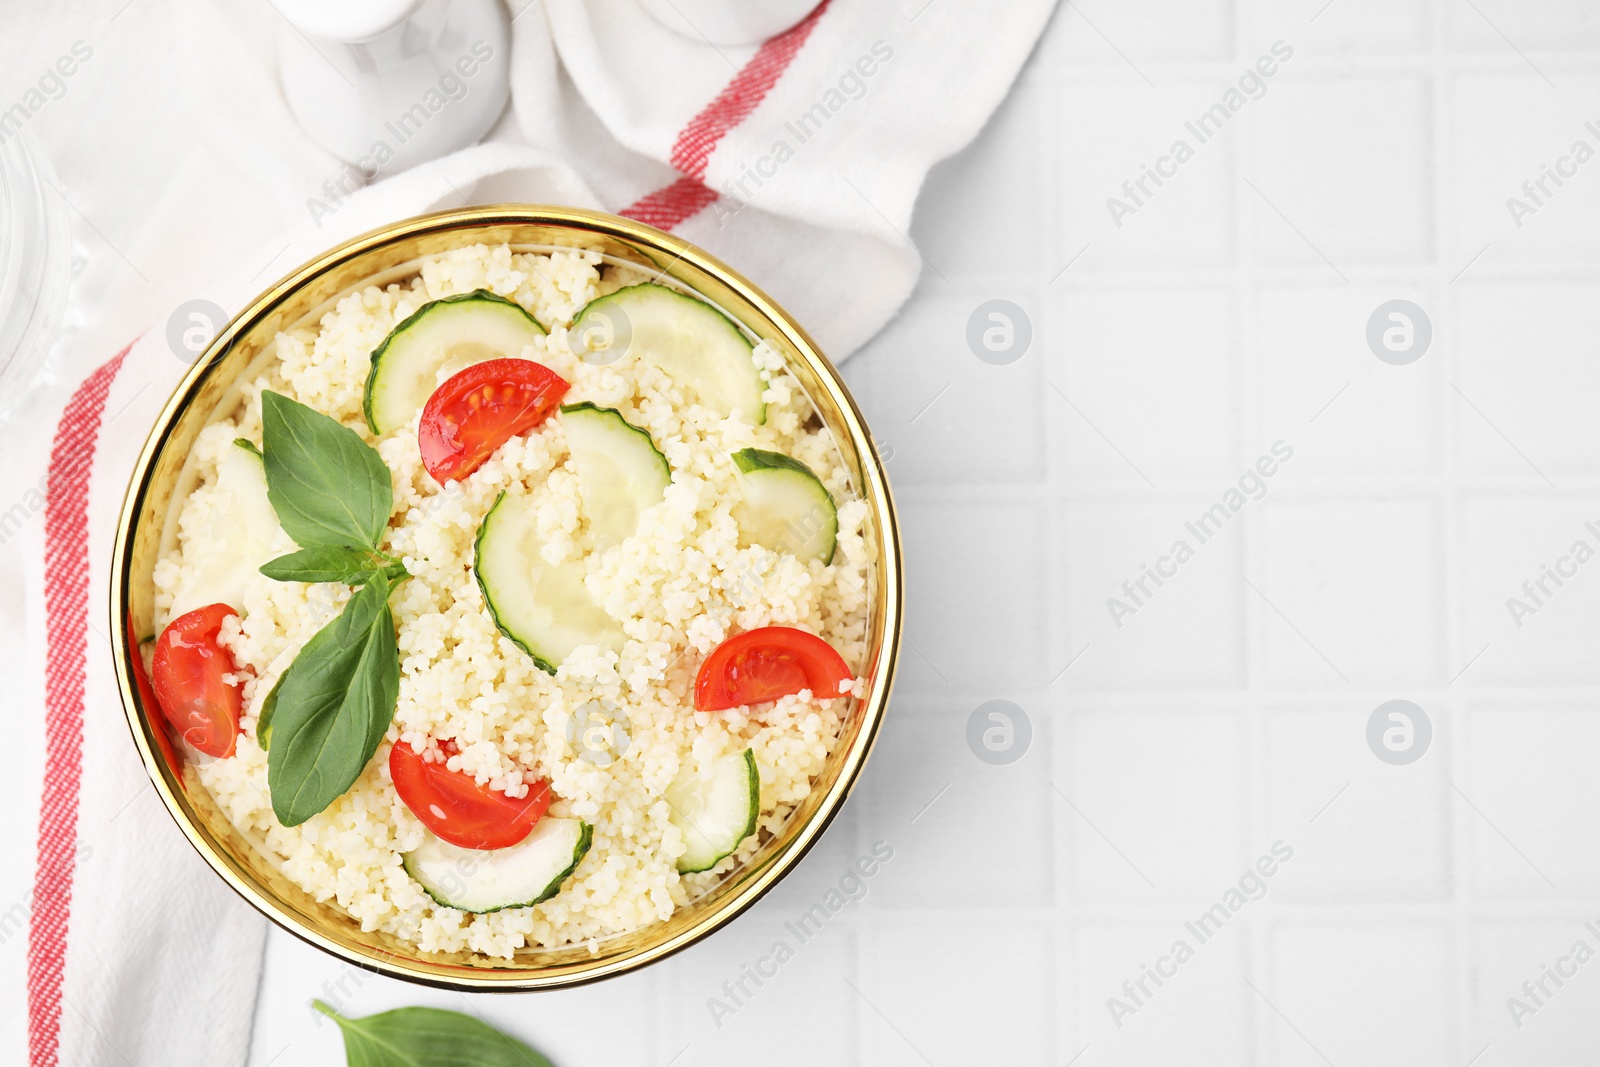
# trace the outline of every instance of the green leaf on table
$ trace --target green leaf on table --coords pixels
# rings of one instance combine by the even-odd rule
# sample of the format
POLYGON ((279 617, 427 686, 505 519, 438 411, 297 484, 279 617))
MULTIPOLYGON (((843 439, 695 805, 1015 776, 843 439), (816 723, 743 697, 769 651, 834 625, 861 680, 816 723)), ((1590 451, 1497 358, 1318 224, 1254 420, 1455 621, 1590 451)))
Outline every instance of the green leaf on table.
POLYGON ((268 784, 275 814, 283 826, 297 825, 326 809, 357 780, 383 738, 397 705, 400 672, 393 617, 387 601, 391 586, 381 571, 351 597, 338 617, 314 635, 301 650, 280 681, 271 719, 272 736, 268 762, 268 784))
POLYGON ((260 568, 261 574, 278 581, 295 581, 309 583, 335 582, 353 585, 363 584, 373 572, 380 571, 393 575, 394 561, 386 555, 371 549, 329 545, 318 545, 300 550, 272 559, 260 568))
POLYGON ((344 1039, 348 1067, 534 1067, 553 1067, 550 1060, 524 1043, 497 1030, 473 1016, 435 1008, 407 1007, 353 1019, 345 1017, 320 1000, 313 1000, 313 1007, 336 1021, 344 1039))
POLYGON ((303 549, 317 546, 376 547, 386 529, 393 501, 391 475, 378 453, 355 432, 333 419, 275 392, 262 392, 263 450, 269 500, 284 530, 303 549))

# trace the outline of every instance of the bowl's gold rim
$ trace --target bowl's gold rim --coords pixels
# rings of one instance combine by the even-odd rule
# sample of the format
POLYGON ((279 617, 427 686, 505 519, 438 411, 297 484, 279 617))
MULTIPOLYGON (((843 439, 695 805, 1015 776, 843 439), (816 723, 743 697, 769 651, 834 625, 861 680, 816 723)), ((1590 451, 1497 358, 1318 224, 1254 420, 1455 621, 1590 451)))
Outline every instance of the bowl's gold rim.
POLYGON ((747 910, 810 850, 849 796, 875 743, 893 683, 903 622, 902 545, 886 472, 860 411, 838 372, 803 329, 761 289, 725 263, 676 236, 631 219, 589 210, 539 205, 502 204, 434 212, 382 226, 348 240, 299 266, 257 296, 222 329, 174 390, 137 458, 119 515, 112 560, 109 608, 116 681, 128 726, 156 793, 189 842, 225 883, 280 928, 350 964, 392 977, 451 990, 522 992, 579 985, 635 970, 690 946, 747 910), (547 973, 485 969, 482 975, 454 972, 449 977, 388 954, 370 956, 340 944, 292 916, 238 875, 182 812, 169 767, 152 746, 139 713, 128 662, 127 591, 135 524, 157 457, 200 380, 235 336, 294 290, 341 263, 387 243, 446 230, 489 226, 497 224, 541 224, 574 227, 642 246, 671 257, 665 273, 680 260, 716 278, 780 329, 818 376, 849 429, 875 509, 883 543, 876 590, 884 599, 884 640, 877 652, 876 682, 862 705, 863 721, 838 776, 813 817, 799 828, 781 852, 716 910, 675 936, 614 959, 547 973))

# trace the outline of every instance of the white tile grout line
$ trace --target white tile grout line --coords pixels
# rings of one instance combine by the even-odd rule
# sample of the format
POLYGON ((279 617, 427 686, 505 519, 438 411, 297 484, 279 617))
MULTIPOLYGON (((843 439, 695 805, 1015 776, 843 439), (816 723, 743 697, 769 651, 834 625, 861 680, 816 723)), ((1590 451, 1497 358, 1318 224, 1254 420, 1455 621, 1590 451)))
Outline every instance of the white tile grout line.
MULTIPOLYGON (((1514 75, 1534 80, 1538 77, 1516 54, 1488 51, 1466 51, 1444 55, 1435 59, 1419 52, 1357 55, 1330 52, 1303 55, 1298 49, 1293 62, 1299 79, 1308 82, 1350 82, 1365 78, 1397 79, 1430 77, 1438 71, 1488 77, 1514 75)), ((1226 81, 1256 57, 1252 51, 1242 48, 1236 58, 1211 60, 1148 60, 1144 66, 1160 75, 1161 85, 1190 86, 1215 82, 1219 77, 1226 81)), ((1600 48, 1581 47, 1569 49, 1532 48, 1543 68, 1565 74, 1590 75, 1600 60, 1600 48)), ((1054 64, 1054 74, 1074 85, 1090 82, 1110 84, 1116 81, 1103 76, 1117 69, 1115 64, 1073 61, 1054 64)), ((1295 45, 1310 34, 1300 34, 1302 27, 1290 26, 1277 35, 1295 45)), ((1310 32, 1321 33, 1324 29, 1317 27, 1310 32)))
MULTIPOLYGON (((1260 307, 1255 203, 1241 176, 1256 168, 1259 114, 1251 110, 1237 125, 1231 147, 1231 190, 1234 215, 1234 259, 1239 270, 1233 300, 1237 346, 1233 366, 1235 419, 1238 429, 1232 443, 1235 470, 1242 469, 1254 460, 1252 449, 1264 439, 1260 307)), ((1227 583, 1237 614, 1236 652, 1243 708, 1239 742, 1245 771, 1236 801, 1246 807, 1238 817, 1241 827, 1240 842, 1259 840, 1266 829, 1268 786, 1263 773, 1268 747, 1266 712, 1259 695, 1264 686, 1263 628, 1266 622, 1254 597, 1248 595, 1239 581, 1227 583)), ((1248 580, 1252 561, 1262 557, 1265 546, 1266 509, 1254 508, 1245 516, 1236 542, 1234 562, 1241 578, 1248 580)), ((1246 54, 1255 5, 1235 3, 1235 68, 1251 60, 1246 54)))
MULTIPOLYGON (((1439 504, 1441 550, 1438 576, 1441 646, 1445 665, 1462 661, 1464 653, 1461 586, 1462 560, 1460 471, 1461 405, 1444 403, 1443 382, 1458 377, 1455 321, 1459 291, 1453 288, 1487 250, 1487 244, 1458 269, 1448 266, 1459 245, 1449 222, 1456 209, 1454 185, 1442 179, 1456 153, 1453 99, 1456 79, 1444 66, 1446 5, 1451 0, 1431 0, 1432 161, 1431 168, 1435 265, 1427 296, 1435 308, 1437 354, 1431 369, 1435 464, 1443 489, 1439 504)), ((1442 830, 1449 843, 1446 874, 1448 897, 1439 908, 1448 917, 1451 945, 1457 963, 1452 998, 1456 1024, 1453 1036, 1457 1059, 1464 1052, 1472 995, 1470 968, 1461 964, 1470 958, 1472 921, 1466 883, 1467 867, 1463 860, 1469 833, 1440 785, 1442 830)), ((1432 716, 1447 733, 1437 755, 1448 762, 1441 779, 1462 765, 1466 740, 1460 696, 1441 693, 1432 716)), ((1446 683, 1446 690, 1460 677, 1460 671, 1446 683)))

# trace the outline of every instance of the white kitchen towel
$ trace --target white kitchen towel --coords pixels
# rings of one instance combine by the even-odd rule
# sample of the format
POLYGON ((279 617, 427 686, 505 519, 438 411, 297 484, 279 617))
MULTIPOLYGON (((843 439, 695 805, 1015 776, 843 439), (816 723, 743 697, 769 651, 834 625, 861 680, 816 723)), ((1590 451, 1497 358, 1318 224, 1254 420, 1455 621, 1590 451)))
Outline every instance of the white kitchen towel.
POLYGON ((754 49, 721 48, 667 30, 640 12, 635 0, 547 0, 548 19, 516 18, 512 87, 522 136, 573 160, 609 208, 673 230, 718 255, 764 287, 800 320, 834 359, 845 358, 884 325, 915 285, 921 258, 908 237, 915 198, 931 166, 970 142, 1004 96, 1046 23, 1055 0, 829 0, 789 32, 754 49), (560 64, 542 59, 553 48, 560 64))
MULTIPOLYGON (((889 319, 916 282, 919 255, 905 236, 918 190, 930 166, 969 141, 1002 98, 1047 20, 1053 0, 988 5, 978 0, 830 0, 789 33, 757 48, 721 48, 682 37, 652 21, 632 0, 554 0, 525 9, 513 22, 513 110, 487 144, 378 182, 315 213, 263 253, 207 281, 207 297, 232 312, 273 276, 352 234, 401 217, 465 202, 527 201, 599 206, 677 231, 742 270, 789 307, 836 359, 848 355, 889 319)), ((107 581, 115 519, 139 443, 185 368, 167 337, 170 307, 161 307, 137 342, 65 389, 63 414, 50 438, 43 538, 31 527, 16 543, 25 552, 26 626, 8 612, 3 628, 43 666, 44 749, 27 757, 43 784, 32 892, 0 922, 28 922, 28 1042, 32 1064, 242 1064, 246 1058, 264 925, 210 875, 154 800, 127 734, 110 669, 107 581)), ((261 175, 287 201, 314 198, 338 165, 296 138, 271 87, 271 59, 258 24, 228 23, 221 7, 179 1, 178 33, 207 35, 184 79, 197 128, 217 157, 261 175)))

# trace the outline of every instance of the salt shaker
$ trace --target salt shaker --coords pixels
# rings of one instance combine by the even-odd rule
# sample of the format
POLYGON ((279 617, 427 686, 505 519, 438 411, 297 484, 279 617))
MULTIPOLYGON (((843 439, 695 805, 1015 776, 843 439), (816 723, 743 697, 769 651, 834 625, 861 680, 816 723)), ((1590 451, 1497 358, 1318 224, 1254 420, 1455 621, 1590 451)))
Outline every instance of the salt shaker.
POLYGON ((270 0, 285 19, 280 37, 279 74, 292 113, 315 142, 347 163, 366 180, 388 175, 478 142, 503 112, 509 95, 509 22, 499 0, 270 0))

